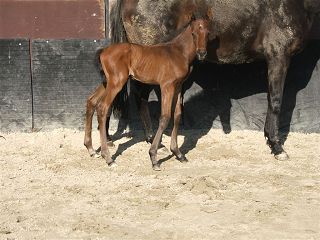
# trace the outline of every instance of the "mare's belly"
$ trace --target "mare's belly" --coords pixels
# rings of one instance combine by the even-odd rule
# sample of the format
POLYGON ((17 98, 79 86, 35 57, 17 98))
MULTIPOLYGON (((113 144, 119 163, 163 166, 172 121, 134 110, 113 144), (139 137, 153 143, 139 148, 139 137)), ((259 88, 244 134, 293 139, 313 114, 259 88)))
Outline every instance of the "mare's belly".
POLYGON ((222 64, 238 64, 249 63, 261 58, 256 51, 252 50, 252 45, 248 43, 255 41, 253 36, 251 39, 244 39, 243 38, 241 42, 237 37, 233 36, 226 39, 222 36, 219 41, 213 41, 208 44, 208 61, 217 63, 222 64))

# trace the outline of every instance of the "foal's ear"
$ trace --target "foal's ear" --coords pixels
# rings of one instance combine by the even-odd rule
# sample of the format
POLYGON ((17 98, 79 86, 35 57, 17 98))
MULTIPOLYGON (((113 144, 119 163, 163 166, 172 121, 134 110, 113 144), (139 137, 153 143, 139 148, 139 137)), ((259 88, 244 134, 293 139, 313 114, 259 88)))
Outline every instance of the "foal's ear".
POLYGON ((207 13, 207 17, 210 21, 212 19, 214 15, 213 12, 212 8, 208 8, 207 13))
POLYGON ((192 22, 196 20, 196 18, 194 14, 192 14, 191 17, 190 22, 192 22))

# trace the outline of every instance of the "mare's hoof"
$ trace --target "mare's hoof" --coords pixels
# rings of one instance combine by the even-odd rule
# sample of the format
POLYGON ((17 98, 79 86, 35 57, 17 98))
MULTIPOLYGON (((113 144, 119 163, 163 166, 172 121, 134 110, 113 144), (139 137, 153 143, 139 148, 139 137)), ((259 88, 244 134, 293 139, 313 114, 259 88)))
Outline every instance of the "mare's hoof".
POLYGON ((282 153, 275 155, 275 158, 280 161, 284 161, 289 160, 289 158, 288 154, 284 151, 282 153))
POLYGON ((114 145, 113 141, 107 141, 107 145, 108 147, 112 147, 112 148, 116 146, 114 145))
POLYGON ((188 160, 183 154, 181 157, 176 157, 178 158, 176 159, 182 163, 187 163, 188 161, 188 160))
POLYGON ((154 139, 152 135, 147 137, 146 138, 146 142, 150 144, 152 144, 153 140, 154 139))
POLYGON ((154 171, 161 171, 160 166, 159 164, 154 164, 152 167, 154 171))

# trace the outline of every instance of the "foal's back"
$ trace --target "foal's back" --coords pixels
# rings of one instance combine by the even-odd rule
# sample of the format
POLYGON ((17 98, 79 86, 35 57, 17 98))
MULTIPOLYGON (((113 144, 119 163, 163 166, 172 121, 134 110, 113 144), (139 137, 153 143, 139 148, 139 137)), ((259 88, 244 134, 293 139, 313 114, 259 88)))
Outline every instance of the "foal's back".
POLYGON ((126 74, 141 82, 151 84, 161 84, 162 81, 170 82, 170 80, 174 81, 178 79, 180 80, 186 76, 188 72, 188 60, 184 57, 183 53, 176 44, 170 43, 148 46, 126 43, 122 43, 118 44, 112 45, 102 51, 101 58, 102 65, 104 65, 108 74, 126 74))

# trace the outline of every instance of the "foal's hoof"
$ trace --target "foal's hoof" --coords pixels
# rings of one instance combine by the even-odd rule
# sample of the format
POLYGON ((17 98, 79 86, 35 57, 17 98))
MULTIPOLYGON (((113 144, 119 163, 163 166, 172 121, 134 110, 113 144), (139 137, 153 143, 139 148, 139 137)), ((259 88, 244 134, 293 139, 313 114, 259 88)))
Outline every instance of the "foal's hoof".
POLYGON ((282 153, 275 155, 275 158, 280 161, 285 161, 289 160, 289 158, 288 154, 284 151, 282 153))
POLYGON ((154 171, 161 171, 160 166, 160 164, 153 164, 153 166, 152 167, 154 171))
POLYGON ((102 156, 100 155, 96 152, 92 152, 94 153, 90 153, 90 157, 95 158, 99 158, 102 156))
POLYGON ((107 141, 107 146, 112 148, 115 147, 114 143, 112 142, 114 141, 107 141))
POLYGON ((182 163, 187 163, 188 161, 188 160, 183 154, 181 157, 176 157, 178 158, 176 159, 182 163))
POLYGON ((108 163, 108 166, 111 168, 116 168, 118 166, 116 162, 115 161, 111 161, 113 162, 108 163))

